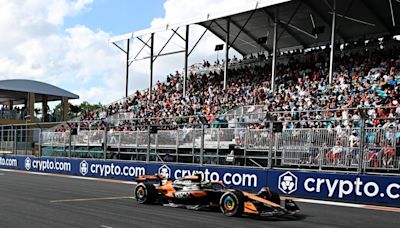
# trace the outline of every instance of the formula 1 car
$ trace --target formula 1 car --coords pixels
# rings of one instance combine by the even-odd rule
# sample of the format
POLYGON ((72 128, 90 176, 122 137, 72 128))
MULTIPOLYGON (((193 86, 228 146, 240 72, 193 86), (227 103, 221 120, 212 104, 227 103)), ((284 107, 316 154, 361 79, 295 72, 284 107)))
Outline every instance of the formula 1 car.
POLYGON ((137 185, 134 190, 135 198, 140 204, 161 204, 165 206, 178 207, 197 210, 205 209, 212 210, 216 210, 220 209, 225 216, 240 216, 244 215, 270 217, 273 216, 293 216, 299 213, 299 208, 293 200, 285 199, 284 206, 281 206, 280 196, 268 188, 263 188, 256 194, 225 187, 222 182, 212 181, 201 181, 201 175, 188 176, 175 180, 168 179, 160 174, 148 175, 141 176, 136 179, 137 185))

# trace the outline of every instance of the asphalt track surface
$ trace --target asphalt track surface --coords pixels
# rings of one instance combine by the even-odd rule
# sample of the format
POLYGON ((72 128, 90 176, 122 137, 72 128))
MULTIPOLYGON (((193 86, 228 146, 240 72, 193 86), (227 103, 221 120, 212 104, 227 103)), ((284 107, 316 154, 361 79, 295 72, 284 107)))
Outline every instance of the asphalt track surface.
POLYGON ((399 212, 378 211, 374 210, 334 206, 304 203, 298 203, 302 211, 298 219, 289 221, 274 219, 259 220, 245 217, 237 218, 226 217, 220 213, 214 212, 196 211, 152 205, 139 205, 131 198, 134 186, 132 184, 68 178, 61 176, 47 176, 16 172, 5 172, 0 170, 0 227, 8 228, 41 227, 57 228, 86 227, 114 228, 137 227, 176 227, 205 228, 210 227, 214 228, 225 227, 233 228, 274 227, 356 227, 400 227, 399 212))

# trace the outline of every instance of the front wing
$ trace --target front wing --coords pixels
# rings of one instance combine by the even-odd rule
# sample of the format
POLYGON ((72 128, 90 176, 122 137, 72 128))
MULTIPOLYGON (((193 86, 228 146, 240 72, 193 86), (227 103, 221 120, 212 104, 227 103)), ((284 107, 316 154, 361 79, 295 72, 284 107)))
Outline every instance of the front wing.
POLYGON ((284 206, 282 206, 253 194, 245 192, 243 192, 245 197, 248 199, 244 203, 244 214, 252 215, 256 215, 265 217, 288 216, 296 215, 300 212, 298 205, 294 201, 289 199, 285 199, 284 206))

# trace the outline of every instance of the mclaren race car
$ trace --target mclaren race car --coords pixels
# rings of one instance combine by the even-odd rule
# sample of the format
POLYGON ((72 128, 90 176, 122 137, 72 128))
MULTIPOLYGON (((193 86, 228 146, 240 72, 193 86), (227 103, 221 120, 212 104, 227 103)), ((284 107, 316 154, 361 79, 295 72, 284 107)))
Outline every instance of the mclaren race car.
POLYGON ((269 216, 293 216, 299 213, 299 208, 294 201, 286 198, 282 207, 280 196, 268 188, 263 188, 256 194, 225 187, 222 182, 210 181, 201 181, 201 175, 188 176, 175 180, 169 179, 160 174, 154 175, 147 175, 141 176, 136 179, 137 184, 134 191, 135 199, 141 204, 161 204, 165 206, 178 207, 197 210, 205 209, 208 210, 216 210, 220 209, 225 216, 235 216, 248 215, 268 217, 269 216))

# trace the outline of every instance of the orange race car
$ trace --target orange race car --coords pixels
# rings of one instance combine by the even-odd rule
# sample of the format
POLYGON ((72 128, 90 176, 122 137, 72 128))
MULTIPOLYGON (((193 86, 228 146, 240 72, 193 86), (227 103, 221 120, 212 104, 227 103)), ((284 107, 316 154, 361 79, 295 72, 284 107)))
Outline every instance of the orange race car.
POLYGON ((224 215, 229 216, 254 215, 255 216, 293 216, 299 213, 299 208, 294 201, 287 199, 284 202, 284 206, 281 206, 280 196, 268 188, 263 188, 256 194, 234 189, 227 188, 220 182, 201 181, 201 175, 188 176, 175 180, 171 180, 158 173, 154 175, 147 175, 141 176, 136 179, 137 185, 135 188, 135 199, 142 204, 158 203, 166 206, 179 207, 197 210, 206 209, 211 210, 220 209, 224 215))

